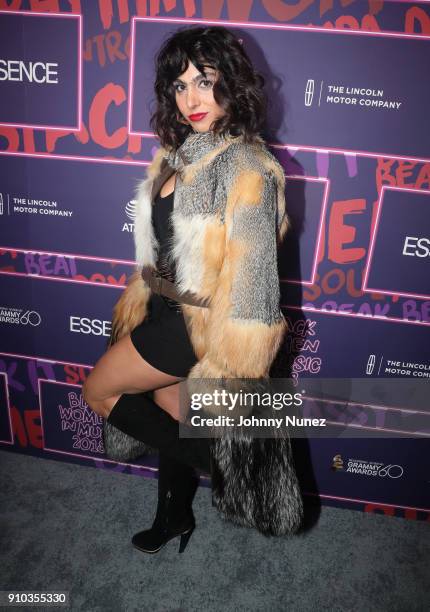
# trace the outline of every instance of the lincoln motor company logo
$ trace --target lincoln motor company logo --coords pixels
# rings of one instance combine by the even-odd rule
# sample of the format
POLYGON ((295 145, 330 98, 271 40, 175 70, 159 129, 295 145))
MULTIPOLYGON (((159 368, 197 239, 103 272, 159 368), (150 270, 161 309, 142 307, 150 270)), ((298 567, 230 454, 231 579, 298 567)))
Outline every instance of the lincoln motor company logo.
POLYGON ((310 107, 315 103, 319 107, 325 104, 340 105, 347 105, 351 107, 363 107, 392 110, 396 111, 400 109, 405 102, 395 99, 391 99, 384 90, 360 85, 356 86, 340 84, 326 84, 322 81, 316 81, 310 78, 306 82, 304 93, 304 103, 306 107, 310 107))
POLYGON ((312 104, 314 94, 315 82, 313 79, 308 79, 305 90, 305 106, 311 106, 312 104))

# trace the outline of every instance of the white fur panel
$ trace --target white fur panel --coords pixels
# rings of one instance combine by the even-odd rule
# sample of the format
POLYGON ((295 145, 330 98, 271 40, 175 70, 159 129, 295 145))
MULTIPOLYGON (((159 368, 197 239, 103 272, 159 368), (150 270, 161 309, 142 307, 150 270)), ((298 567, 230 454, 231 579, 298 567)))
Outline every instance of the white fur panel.
POLYGON ((134 228, 135 256, 138 266, 156 266, 157 254, 158 244, 154 234, 152 223, 152 215, 151 194, 153 182, 152 178, 147 178, 140 182, 136 191, 136 212, 134 228))
POLYGON ((172 220, 174 231, 174 242, 172 253, 176 267, 176 282, 177 288, 181 291, 191 291, 198 294, 201 290, 203 277, 203 252, 205 235, 207 226, 213 224, 213 218, 209 216, 196 214, 192 217, 185 216, 175 209, 172 214, 172 220))

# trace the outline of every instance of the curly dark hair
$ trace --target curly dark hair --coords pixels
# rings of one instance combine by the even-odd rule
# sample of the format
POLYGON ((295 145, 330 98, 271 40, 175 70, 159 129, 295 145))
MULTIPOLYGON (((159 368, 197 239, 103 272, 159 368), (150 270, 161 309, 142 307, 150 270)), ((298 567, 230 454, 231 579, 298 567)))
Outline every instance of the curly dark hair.
POLYGON ((255 70, 249 58, 238 39, 227 29, 221 26, 182 28, 176 31, 164 42, 155 59, 155 68, 156 72, 155 89, 157 107, 150 120, 151 127, 160 140, 162 146, 176 149, 192 131, 192 127, 180 121, 175 96, 174 81, 187 70, 189 62, 193 63, 200 72, 205 74, 205 65, 219 71, 219 75, 213 87, 213 96, 218 105, 224 109, 226 114, 214 122, 212 129, 214 133, 235 136, 242 134, 245 142, 252 142, 262 129, 266 117, 267 101, 263 88, 265 81, 264 77, 255 70))

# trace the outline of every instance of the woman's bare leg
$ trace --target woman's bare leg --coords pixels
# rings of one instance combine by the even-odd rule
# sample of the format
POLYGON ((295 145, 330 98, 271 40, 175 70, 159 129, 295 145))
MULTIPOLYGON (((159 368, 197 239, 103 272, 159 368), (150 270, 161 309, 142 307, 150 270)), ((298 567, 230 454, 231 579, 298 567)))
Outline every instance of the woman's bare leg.
MULTIPOLYGON (((164 390, 157 394, 158 399, 173 412, 178 408, 175 404, 175 394, 177 403, 179 400, 178 389, 175 393, 169 392, 166 388, 185 379, 167 374, 155 368, 143 359, 131 342, 130 336, 125 336, 111 347, 98 361, 88 377, 83 387, 83 397, 92 410, 104 418, 108 417, 113 407, 121 395, 125 393, 130 394, 154 390, 164 390)), ((155 395, 153 401, 157 401, 155 395)))
POLYGON ((154 400, 160 407, 171 415, 175 420, 184 421, 184 416, 181 412, 180 401, 180 382, 163 388, 158 389, 154 391, 154 400))

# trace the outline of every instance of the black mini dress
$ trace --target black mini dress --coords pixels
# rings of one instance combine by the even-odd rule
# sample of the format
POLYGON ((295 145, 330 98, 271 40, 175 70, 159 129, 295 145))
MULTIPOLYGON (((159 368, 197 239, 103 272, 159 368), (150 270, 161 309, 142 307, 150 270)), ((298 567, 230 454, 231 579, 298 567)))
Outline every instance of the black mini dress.
MULTIPOLYGON (((190 369, 197 361, 188 333, 179 303, 161 295, 152 293, 148 305, 148 313, 143 322, 131 332, 131 339, 134 346, 144 360, 160 371, 177 377, 186 378, 190 369)), ((173 282, 175 278, 174 264, 169 263, 167 257, 168 250, 172 237, 172 229, 170 216, 173 210, 174 191, 166 197, 156 196, 152 209, 152 221, 155 235, 159 245, 157 267, 158 274, 173 282)))

